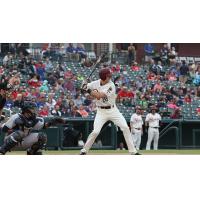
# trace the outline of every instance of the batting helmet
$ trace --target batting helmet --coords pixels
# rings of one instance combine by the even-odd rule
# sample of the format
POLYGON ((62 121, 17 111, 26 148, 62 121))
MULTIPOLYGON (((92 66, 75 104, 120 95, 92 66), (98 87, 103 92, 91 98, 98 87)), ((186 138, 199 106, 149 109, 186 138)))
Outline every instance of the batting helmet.
POLYGON ((111 72, 109 68, 104 68, 100 70, 99 73, 99 78, 104 81, 105 81, 107 77, 111 78, 112 76, 111 72))

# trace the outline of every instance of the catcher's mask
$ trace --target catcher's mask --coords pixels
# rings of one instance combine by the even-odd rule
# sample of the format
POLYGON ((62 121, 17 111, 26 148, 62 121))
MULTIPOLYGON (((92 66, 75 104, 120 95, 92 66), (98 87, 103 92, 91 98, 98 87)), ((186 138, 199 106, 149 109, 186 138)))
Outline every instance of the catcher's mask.
POLYGON ((29 120, 34 120, 36 118, 37 114, 37 107, 36 103, 32 102, 25 102, 23 106, 22 107, 22 113, 24 116, 25 117, 29 120))

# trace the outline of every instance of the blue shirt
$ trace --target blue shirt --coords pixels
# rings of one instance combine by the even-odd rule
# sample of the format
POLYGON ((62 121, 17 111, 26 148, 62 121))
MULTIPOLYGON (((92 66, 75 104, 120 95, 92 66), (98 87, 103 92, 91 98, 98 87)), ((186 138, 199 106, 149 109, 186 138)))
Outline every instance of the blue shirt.
POLYGON ((68 53, 72 53, 76 52, 76 49, 73 47, 67 47, 67 51, 68 53))
POLYGON ((144 47, 145 53, 148 55, 150 55, 154 53, 154 49, 153 45, 149 44, 145 44, 144 47))

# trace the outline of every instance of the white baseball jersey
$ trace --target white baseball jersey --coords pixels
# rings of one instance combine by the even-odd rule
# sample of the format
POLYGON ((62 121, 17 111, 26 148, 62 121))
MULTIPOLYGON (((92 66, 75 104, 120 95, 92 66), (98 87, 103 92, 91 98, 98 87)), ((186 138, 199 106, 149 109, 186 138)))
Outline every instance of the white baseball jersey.
POLYGON ((135 128, 142 128, 143 123, 142 116, 135 113, 131 116, 130 122, 134 123, 133 124, 132 127, 135 128))
POLYGON ((116 91, 114 83, 111 81, 110 80, 107 84, 103 85, 100 84, 100 79, 96 81, 94 81, 92 82, 87 84, 87 88, 92 90, 96 90, 96 91, 105 93, 107 97, 108 98, 102 98, 99 100, 96 99, 96 105, 99 106, 110 106, 115 105, 116 97, 115 91, 116 91))
POLYGON ((150 114, 147 114, 145 121, 148 122, 149 122, 149 127, 159 127, 159 122, 161 119, 161 118, 160 114, 156 113, 153 115, 152 113, 148 113, 150 114))

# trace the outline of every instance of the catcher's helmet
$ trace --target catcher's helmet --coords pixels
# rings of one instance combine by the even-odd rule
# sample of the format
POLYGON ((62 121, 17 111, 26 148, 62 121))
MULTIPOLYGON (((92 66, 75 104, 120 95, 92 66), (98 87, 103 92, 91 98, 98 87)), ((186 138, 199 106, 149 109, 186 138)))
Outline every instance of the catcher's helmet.
POLYGON ((105 81, 107 77, 110 77, 111 79, 112 75, 111 72, 109 68, 104 68, 100 70, 99 73, 99 78, 104 81, 105 81))
POLYGON ((36 113, 37 107, 36 103, 27 101, 25 101, 22 107, 22 113, 27 112, 36 113))

